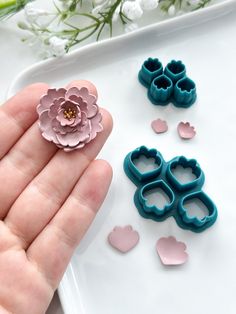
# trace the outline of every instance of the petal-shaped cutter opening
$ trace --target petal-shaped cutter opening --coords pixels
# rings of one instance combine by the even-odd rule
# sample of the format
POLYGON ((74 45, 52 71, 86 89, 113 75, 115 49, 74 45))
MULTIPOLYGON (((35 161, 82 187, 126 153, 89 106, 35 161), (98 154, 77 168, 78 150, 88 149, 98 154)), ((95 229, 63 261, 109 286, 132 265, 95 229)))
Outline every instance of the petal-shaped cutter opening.
POLYGON ((145 60, 139 72, 138 77, 139 80, 141 84, 148 88, 151 84, 153 80, 153 79, 157 77, 163 73, 163 68, 162 64, 159 59, 155 58, 147 58, 149 59, 145 60))
POLYGON ((172 80, 173 84, 176 84, 177 81, 186 76, 186 68, 184 64, 180 61, 172 60, 173 61, 169 62, 165 68, 164 72, 166 76, 167 76, 172 80))
POLYGON ((176 190, 181 191, 186 191, 194 188, 198 186, 199 188, 200 189, 204 183, 205 178, 204 174, 199 165, 195 159, 188 159, 183 156, 179 156, 169 161, 166 171, 166 175, 169 182, 176 190), (184 168, 190 168, 192 169, 192 173, 194 174, 196 178, 192 181, 185 183, 181 183, 176 177, 173 173, 173 168, 174 170, 177 166, 181 166, 184 168))
POLYGON ((198 191, 189 194, 183 197, 179 202, 178 207, 178 211, 182 218, 184 223, 190 226, 189 229, 190 229, 197 232, 198 231, 202 231, 209 227, 216 221, 217 217, 217 209, 215 205, 211 199, 202 191, 198 191), (200 219, 198 217, 194 216, 190 216, 188 213, 188 209, 184 207, 185 203, 192 199, 198 199, 205 205, 207 209, 209 214, 200 219))
POLYGON ((170 102, 170 98, 172 94, 173 90, 173 84, 170 78, 163 74, 153 80, 151 85, 148 91, 148 97, 152 103, 156 105, 160 105, 164 106, 168 104, 170 102))
POLYGON ((187 77, 184 77, 178 81, 174 87, 174 90, 173 97, 172 101, 176 107, 188 108, 189 107, 195 102, 197 97, 196 86, 194 82, 194 81, 187 77))
POLYGON ((167 184, 162 180, 158 180, 147 184, 141 188, 139 195, 139 199, 141 206, 142 204, 143 209, 147 214, 149 213, 153 213, 158 217, 164 216, 168 211, 170 211, 174 203, 175 199, 174 193, 173 192, 167 184), (169 200, 169 202, 165 204, 162 208, 157 207, 157 205, 148 205, 148 201, 145 195, 149 191, 157 189, 157 188, 161 190, 168 196, 169 200))
POLYGON ((161 171, 163 163, 163 159, 160 153, 155 149, 147 149, 147 147, 143 146, 141 146, 133 151, 127 155, 124 161, 124 168, 125 172, 130 179, 137 185, 141 184, 139 183, 144 183, 150 180, 156 179, 159 175, 161 171), (135 160, 137 160, 142 156, 144 156, 149 159, 150 157, 151 162, 154 163, 154 169, 149 171, 145 172, 140 171, 138 167, 135 164, 135 160))

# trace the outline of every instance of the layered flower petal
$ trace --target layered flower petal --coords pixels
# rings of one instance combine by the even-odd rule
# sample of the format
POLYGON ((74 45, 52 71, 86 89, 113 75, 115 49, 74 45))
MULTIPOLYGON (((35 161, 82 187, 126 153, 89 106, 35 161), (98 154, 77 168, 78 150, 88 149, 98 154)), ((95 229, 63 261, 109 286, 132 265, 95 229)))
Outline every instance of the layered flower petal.
POLYGON ((97 133, 102 131, 103 128, 101 123, 102 119, 102 117, 101 113, 99 113, 90 120, 91 126, 90 139, 89 139, 90 141, 96 137, 97 133))
POLYGON ((64 147, 67 146, 71 147, 75 147, 81 143, 86 141, 89 137, 90 131, 91 131, 91 127, 90 124, 88 124, 80 131, 76 131, 71 133, 61 134, 57 133, 56 135, 59 143, 64 147))
POLYGON ((64 102, 64 98, 58 98, 60 99, 56 99, 52 102, 54 103, 50 106, 49 115, 49 117, 53 119, 54 118, 58 115, 58 111, 60 107, 64 102))
POLYGON ((97 99, 97 97, 93 95, 89 94, 89 92, 87 88, 83 87, 80 89, 79 89, 76 87, 71 87, 67 92, 65 97, 68 99, 73 95, 77 96, 78 98, 82 98, 84 102, 86 102, 88 107, 87 108, 88 117, 90 118, 96 115, 97 111, 98 111, 98 107, 96 103, 97 99))
POLYGON ((60 88, 58 89, 50 89, 48 90, 48 94, 52 99, 65 98, 65 95, 67 90, 64 88, 60 88))

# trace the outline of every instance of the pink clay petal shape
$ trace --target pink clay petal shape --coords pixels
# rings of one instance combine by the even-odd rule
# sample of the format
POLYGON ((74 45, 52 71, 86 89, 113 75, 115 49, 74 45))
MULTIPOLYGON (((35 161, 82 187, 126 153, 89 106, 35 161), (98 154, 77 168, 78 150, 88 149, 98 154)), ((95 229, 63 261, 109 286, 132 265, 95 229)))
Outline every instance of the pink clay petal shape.
POLYGON ((72 96, 74 95, 78 97, 80 96, 80 89, 77 87, 72 87, 68 89, 66 93, 65 98, 67 100, 72 96))
POLYGON ((61 106, 60 110, 66 110, 71 109, 77 111, 75 112, 79 111, 79 112, 81 111, 80 108, 77 103, 74 102, 70 100, 65 100, 63 104, 61 106))
POLYGON ((164 265, 179 265, 183 264, 187 261, 188 257, 188 255, 185 251, 186 249, 186 245, 182 242, 177 241, 174 237, 171 236, 166 238, 165 237, 161 238, 157 241, 156 248, 158 254, 161 260, 164 265))
POLYGON ((73 129, 71 126, 62 126, 58 120, 56 119, 54 119, 51 124, 52 124, 52 129, 53 129, 55 133, 65 134, 74 132, 78 130, 79 131, 78 129, 74 127, 73 129))
POLYGON ((96 95, 93 95, 89 93, 87 88, 83 87, 80 90, 80 94, 83 99, 88 103, 92 104, 96 103, 97 97, 96 95))
POLYGON ((87 117, 85 113, 83 112, 81 112, 74 120, 74 121, 71 125, 71 127, 74 127, 78 125, 79 124, 82 126, 86 125, 87 121, 87 117))
POLYGON ((97 110, 97 106, 96 103, 97 97, 94 95, 89 94, 88 89, 84 87, 83 87, 80 89, 74 90, 76 89, 72 88, 67 92, 66 97, 71 98, 71 94, 72 92, 78 97, 82 97, 82 98, 88 105, 88 117, 92 117, 96 114, 97 110))
POLYGON ((76 147, 81 142, 83 142, 89 137, 88 132, 89 125, 86 125, 82 132, 78 131, 64 134, 59 134, 59 133, 56 135, 59 142, 62 146, 76 147))
POLYGON ((43 132, 42 135, 47 141, 52 142, 57 145, 59 144, 59 143, 55 135, 55 132, 50 128, 48 128, 47 131, 43 132))
POLYGON ((57 89, 53 88, 54 89, 49 89, 47 94, 53 99, 64 98, 65 98, 66 89, 62 88, 57 89))
POLYGON ((55 100, 54 99, 53 103, 50 108, 49 113, 49 117, 53 119, 56 118, 56 117, 58 113, 58 111, 61 105, 63 104, 64 100, 63 98, 60 98, 55 100))
POLYGON ((56 118, 57 120, 61 125, 61 126, 65 127, 63 126, 69 126, 73 124, 75 120, 75 118, 73 118, 69 120, 64 117, 64 114, 62 110, 58 113, 58 114, 56 118))
POLYGON ((168 130, 168 126, 166 121, 159 119, 152 121, 151 126, 155 133, 159 134, 162 133, 166 132, 168 130))
POLYGON ((56 144, 57 146, 59 143, 56 137, 56 134, 53 129, 51 123, 49 123, 48 125, 47 123, 47 128, 44 128, 46 129, 42 132, 42 136, 47 140, 56 144))
POLYGON ((88 106, 86 102, 85 101, 84 102, 82 98, 75 95, 71 95, 69 98, 69 100, 73 101, 74 103, 79 104, 80 110, 86 112, 88 111, 88 106))
POLYGON ((43 111, 47 109, 51 106, 51 103, 57 99, 62 98, 64 99, 66 90, 63 88, 61 88, 57 90, 55 89, 48 89, 47 94, 42 96, 40 100, 40 102, 38 106, 37 105, 37 110, 38 114, 39 114, 43 111))
POLYGON ((53 119, 51 123, 52 129, 53 129, 55 133, 66 134, 68 132, 66 127, 62 127, 58 120, 56 118, 54 119, 53 119))
POLYGON ((46 110, 42 112, 40 116, 39 125, 41 130, 43 131, 47 130, 49 125, 51 125, 51 123, 52 119, 49 117, 49 113, 48 110, 46 110))
POLYGON ((96 137, 97 133, 102 131, 103 129, 103 127, 101 123, 102 119, 102 117, 101 113, 99 113, 89 121, 91 121, 91 128, 92 130, 90 134, 90 140, 94 139, 96 137))
POLYGON ((70 127, 66 127, 65 125, 65 127, 61 126, 59 122, 57 120, 58 124, 57 125, 54 123, 53 129, 55 133, 61 134, 64 135, 68 133, 71 133, 76 130, 71 130, 71 128, 70 127))
MULTIPOLYGON (((79 149, 84 147, 85 146, 85 142, 84 142, 82 143, 81 143, 75 147, 68 147, 64 148, 64 151, 67 152, 73 151, 75 149, 79 149)), ((59 147, 62 148, 64 147, 59 147)))
POLYGON ((90 94, 87 88, 83 87, 79 89, 79 88, 76 87, 72 87, 66 92, 65 99, 69 99, 71 96, 72 95, 76 95, 77 97, 81 97, 85 102, 89 103, 95 103, 97 99, 98 98, 94 95, 90 94))
POLYGON ((70 100, 73 95, 77 96, 77 101, 80 102, 80 99, 87 103, 87 114, 88 118, 91 118, 97 114, 98 108, 96 104, 96 100, 97 100, 96 96, 89 94, 87 88, 83 88, 79 89, 75 87, 71 87, 66 94, 66 98, 70 100))
POLYGON ((119 251, 123 253, 126 253, 132 249, 138 244, 139 240, 139 235, 137 231, 133 230, 132 226, 128 225, 129 226, 121 227, 115 227, 112 232, 108 235, 108 241, 111 246, 119 251))
POLYGON ((74 132, 72 133, 61 134, 57 133, 56 135, 58 142, 62 145, 60 146, 72 147, 77 147, 82 140, 86 140, 88 137, 88 135, 83 134, 79 132, 74 132))
POLYGON ((44 111, 50 108, 51 104, 52 104, 53 100, 50 96, 46 95, 45 95, 41 97, 39 105, 37 106, 37 110, 38 114, 40 114, 44 111))
POLYGON ((88 118, 93 118, 98 113, 98 109, 97 105, 89 105, 88 108, 88 118))
POLYGON ((90 94, 95 96, 96 98, 98 97, 98 93, 96 88, 94 84, 89 81, 85 80, 80 80, 80 86, 83 87, 87 88, 88 89, 90 94))
POLYGON ((192 139, 196 134, 196 132, 193 126, 191 126, 189 122, 183 123, 185 122, 180 122, 178 125, 177 129, 180 137, 183 139, 192 139))

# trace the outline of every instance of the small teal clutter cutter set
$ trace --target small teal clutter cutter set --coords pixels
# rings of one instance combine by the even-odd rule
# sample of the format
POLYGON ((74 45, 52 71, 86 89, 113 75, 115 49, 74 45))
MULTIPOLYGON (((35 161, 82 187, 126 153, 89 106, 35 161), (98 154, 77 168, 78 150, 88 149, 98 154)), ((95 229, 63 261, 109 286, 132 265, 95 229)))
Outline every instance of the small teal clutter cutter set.
POLYGON ((169 217, 173 216, 178 224, 181 228, 190 230, 194 232, 201 232, 213 225, 217 218, 217 209, 213 201, 201 190, 205 180, 204 173, 195 159, 188 159, 183 156, 176 157, 168 162, 164 160, 160 152, 155 149, 149 149, 144 146, 142 146, 132 151, 125 157, 124 164, 124 171, 129 178, 137 187, 134 197, 135 204, 141 216, 157 221, 163 221, 169 217), (159 208, 155 205, 148 205, 145 196, 146 192, 159 188, 167 194, 169 201, 163 208, 159 208), (186 202, 195 199, 200 200, 206 207, 208 211, 207 215, 200 219, 198 217, 189 215, 185 206, 186 202), (173 171, 177 166, 181 166, 184 168, 191 168, 195 178, 194 180, 187 183, 182 183, 174 176, 173 171), (154 159, 155 168, 153 170, 146 172, 142 172, 135 166, 135 160, 139 159, 142 156, 154 159))
POLYGON ((158 105, 164 106, 171 102, 177 107, 187 108, 191 106, 196 100, 197 96, 195 83, 191 79, 186 76, 186 67, 181 61, 177 61, 173 60, 167 64, 164 70, 161 62, 156 58, 148 58, 143 64, 139 72, 138 77, 141 84, 148 88, 148 97, 153 104, 158 105))

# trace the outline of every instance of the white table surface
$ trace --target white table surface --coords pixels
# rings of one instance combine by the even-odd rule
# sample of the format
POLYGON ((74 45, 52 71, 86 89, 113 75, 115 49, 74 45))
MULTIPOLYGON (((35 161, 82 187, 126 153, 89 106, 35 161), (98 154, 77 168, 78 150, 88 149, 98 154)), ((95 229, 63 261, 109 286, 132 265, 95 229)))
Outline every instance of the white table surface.
MULTIPOLYGON (((36 62, 40 61, 39 57, 35 55, 32 50, 26 44, 21 42, 21 38, 23 37, 23 32, 16 27, 17 20, 21 19, 22 15, 21 13, 6 22, 0 22, 0 61, 1 77, 0 100, 0 104, 5 101, 7 90, 10 84, 16 75, 20 72, 36 62)), ((57 294, 56 294, 46 314, 63 314, 59 299, 57 294)))

